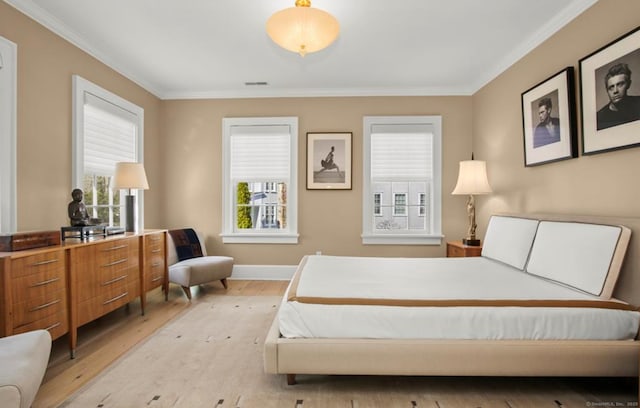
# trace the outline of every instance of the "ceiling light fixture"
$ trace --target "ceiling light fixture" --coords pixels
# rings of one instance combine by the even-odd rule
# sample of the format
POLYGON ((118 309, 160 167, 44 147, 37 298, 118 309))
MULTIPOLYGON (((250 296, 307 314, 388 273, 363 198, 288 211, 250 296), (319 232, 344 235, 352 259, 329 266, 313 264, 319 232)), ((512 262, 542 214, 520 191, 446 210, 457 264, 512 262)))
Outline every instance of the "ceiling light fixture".
POLYGON ((295 6, 274 13, 267 22, 266 30, 270 38, 281 47, 293 52, 298 52, 303 58, 306 54, 324 49, 334 42, 338 35, 340 29, 338 21, 331 14, 316 8, 311 8, 311 0, 295 0, 295 6))

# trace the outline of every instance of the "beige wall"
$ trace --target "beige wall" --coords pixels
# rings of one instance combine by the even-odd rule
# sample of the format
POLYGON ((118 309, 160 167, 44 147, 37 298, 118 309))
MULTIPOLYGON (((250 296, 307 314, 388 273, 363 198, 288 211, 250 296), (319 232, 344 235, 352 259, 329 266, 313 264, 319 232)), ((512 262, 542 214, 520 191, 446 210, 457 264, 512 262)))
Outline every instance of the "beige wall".
POLYGON ((145 114, 145 166, 152 189, 145 194, 146 206, 145 217, 147 227, 161 226, 162 204, 160 200, 164 187, 160 175, 159 111, 161 101, 137 85, 22 14, 4 2, 0 2, 0 35, 17 44, 18 63, 17 128, 17 193, 18 215, 17 226, 19 231, 57 229, 68 224, 67 205, 71 200, 71 145, 72 75, 76 74, 144 108, 145 114))
POLYGON ((66 210, 71 188, 71 75, 77 74, 143 107, 145 111, 145 164, 151 188, 146 194, 145 213, 147 228, 195 226, 205 234, 209 251, 234 256, 239 264, 296 264, 301 256, 320 250, 327 254, 407 256, 442 256, 444 247, 404 246, 365 246, 361 245, 362 171, 362 117, 366 115, 398 115, 439 114, 443 116, 443 231, 447 239, 457 239, 466 233, 465 198, 449 195, 456 181, 458 161, 468 159, 473 148, 477 158, 488 161, 489 177, 496 194, 478 198, 479 234, 483 233, 489 214, 496 212, 546 212, 638 216, 640 194, 635 177, 640 162, 637 148, 595 155, 529 168, 523 166, 521 93, 567 66, 577 67, 578 60, 639 24, 640 2, 625 0, 602 0, 471 97, 301 98, 161 101, 132 82, 2 2, 0 6, 0 35, 18 44, 18 230, 56 229, 67 223, 66 210), (249 245, 221 244, 221 118, 239 116, 299 116, 299 221, 300 243, 296 245, 249 245), (349 191, 306 191, 305 186, 305 134, 310 131, 353 131, 353 189, 349 191))
POLYGON ((450 195, 457 179, 458 161, 470 158, 472 116, 471 111, 471 97, 374 97, 370 98, 307 98, 164 101, 162 109, 162 124, 165 167, 163 177, 167 187, 164 199, 166 227, 171 228, 191 225, 200 228, 206 236, 208 250, 233 256, 238 264, 283 265, 297 264, 302 256, 320 250, 325 254, 338 255, 387 256, 444 256, 444 246, 365 246, 361 244, 362 220, 362 120, 365 115, 443 115, 443 232, 449 239, 462 237, 466 233, 465 198, 450 195), (297 116, 299 120, 299 245, 222 244, 219 234, 221 230, 221 177, 222 117, 297 116), (306 132, 353 132, 353 190, 329 191, 306 190, 306 132))
POLYGON ((303 255, 320 250, 327 254, 414 256, 442 256, 445 247, 401 246, 361 246, 362 142, 362 116, 367 115, 400 115, 439 114, 443 116, 443 229, 447 237, 459 238, 465 233, 464 198, 449 195, 456 181, 458 161, 470 157, 472 117, 470 97, 328 98, 162 101, 124 77, 4 3, 0 1, 0 35, 18 44, 18 231, 55 229, 67 224, 66 207, 71 198, 71 76, 77 74, 142 107, 145 112, 145 165, 151 189, 145 193, 145 219, 147 228, 197 227, 205 234, 209 251, 235 256, 238 264, 296 264, 303 255), (298 245, 222 245, 219 235, 221 227, 221 118, 235 116, 298 116, 300 133, 299 152, 299 224, 300 240, 298 245), (305 186, 305 136, 308 131, 353 131, 353 191, 306 191, 305 186))
MULTIPOLYGON (((521 104, 521 93, 569 66, 574 66, 576 75, 576 100, 580 122, 579 85, 579 60, 640 25, 640 1, 618 0, 601 0, 473 96, 473 148, 479 159, 487 160, 489 177, 496 194, 478 199, 479 233, 484 233, 489 214, 496 212, 543 212, 640 217, 640 185, 637 180, 640 163, 640 149, 634 148, 593 155, 532 167, 524 168, 521 104)), ((634 73, 636 81, 640 81, 640 72, 634 73)), ((579 123, 579 140, 581 153, 581 136, 579 123)))

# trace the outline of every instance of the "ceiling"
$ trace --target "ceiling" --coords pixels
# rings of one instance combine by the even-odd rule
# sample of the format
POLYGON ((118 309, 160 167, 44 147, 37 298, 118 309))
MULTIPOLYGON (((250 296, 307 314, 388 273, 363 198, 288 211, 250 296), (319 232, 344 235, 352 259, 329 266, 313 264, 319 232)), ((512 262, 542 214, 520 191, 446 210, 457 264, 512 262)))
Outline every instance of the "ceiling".
POLYGON ((267 97, 286 96, 471 95, 598 0, 313 0, 311 5, 333 14, 342 26, 337 42, 324 50, 303 57, 280 48, 272 42, 265 32, 266 21, 275 11, 293 6, 294 0, 5 0, 5 1, 162 99, 267 97), (264 81, 267 85, 246 85, 264 81))

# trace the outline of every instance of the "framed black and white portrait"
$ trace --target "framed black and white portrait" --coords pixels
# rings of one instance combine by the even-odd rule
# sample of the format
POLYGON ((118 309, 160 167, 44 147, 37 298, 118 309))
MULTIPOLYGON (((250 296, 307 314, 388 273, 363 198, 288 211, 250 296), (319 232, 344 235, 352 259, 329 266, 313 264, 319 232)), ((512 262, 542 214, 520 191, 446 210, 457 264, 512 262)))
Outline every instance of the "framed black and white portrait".
POLYGON ((351 189, 352 155, 352 132, 334 133, 315 133, 309 132, 307 135, 307 190, 320 189, 324 190, 335 189, 351 189))
POLYGON ((640 145, 640 26, 579 61, 581 91, 582 121, 582 154, 591 154, 632 147, 640 145))
POLYGON ((575 110, 574 71, 573 67, 568 67, 563 70, 522 93, 521 97, 522 105, 525 166, 534 166, 556 161, 577 157, 577 140, 575 110))

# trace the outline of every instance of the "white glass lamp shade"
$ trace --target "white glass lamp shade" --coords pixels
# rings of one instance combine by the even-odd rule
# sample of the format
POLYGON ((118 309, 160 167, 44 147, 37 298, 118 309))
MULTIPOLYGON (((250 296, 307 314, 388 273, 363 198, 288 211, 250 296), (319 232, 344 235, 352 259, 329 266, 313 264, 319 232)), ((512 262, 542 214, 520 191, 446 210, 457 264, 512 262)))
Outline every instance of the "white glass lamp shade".
POLYGON ((330 14, 316 8, 310 8, 310 0, 297 0, 295 6, 274 13, 267 22, 266 27, 267 33, 272 40, 281 47, 290 51, 299 53, 301 56, 324 49, 336 40, 340 29, 338 21, 330 14))
POLYGON ((452 193, 454 195, 471 195, 488 194, 492 192, 491 188, 488 181, 485 161, 473 160, 468 160, 459 162, 459 171, 457 183, 452 193))
POLYGON ((115 189, 138 189, 147 190, 149 187, 144 168, 142 163, 128 162, 121 162, 117 163, 116 162, 115 173, 112 183, 112 187, 115 189))

